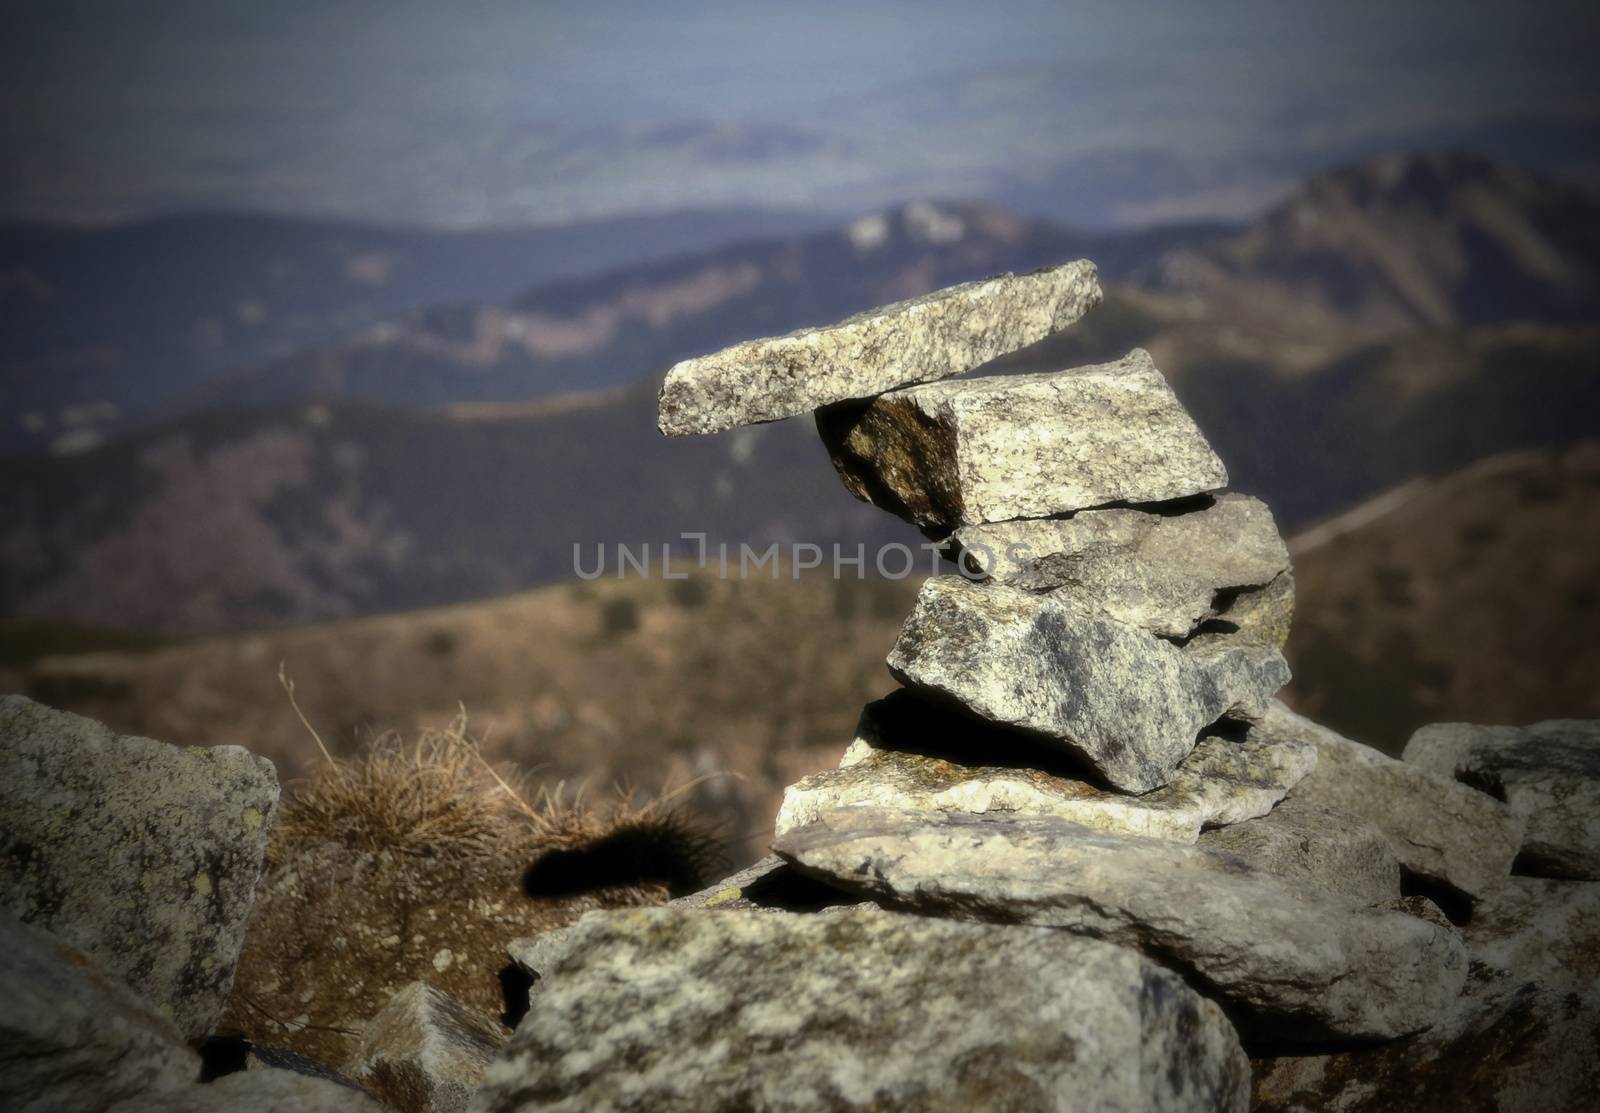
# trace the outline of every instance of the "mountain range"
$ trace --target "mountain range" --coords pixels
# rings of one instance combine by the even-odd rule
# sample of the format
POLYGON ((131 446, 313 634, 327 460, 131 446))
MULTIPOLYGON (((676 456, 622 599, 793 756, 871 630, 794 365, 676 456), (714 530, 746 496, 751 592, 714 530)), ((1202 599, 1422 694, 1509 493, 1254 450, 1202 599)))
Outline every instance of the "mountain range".
POLYGON ((532 286, 752 238, 789 235, 821 226, 823 216, 796 211, 722 208, 522 230, 443 231, 406 229, 337 221, 220 213, 177 216, 104 227, 10 224, 0 230, 0 454, 86 447, 141 421, 182 408, 181 395, 224 372, 332 344, 396 315, 442 301, 503 299, 532 286))
POLYGON ((253 367, 205 375, 167 416, 89 452, 12 460, 0 477, 0 613, 185 634, 308 621, 483 597, 571 575, 574 545, 662 542, 694 529, 731 543, 801 540, 826 546, 918 538, 843 493, 807 424, 795 420, 714 438, 667 442, 653 430, 655 382, 670 362, 749 336, 784 331, 975 276, 1087 255, 1102 262, 1108 301, 1079 326, 991 368, 996 372, 1061 367, 1148 347, 1225 458, 1235 486, 1266 498, 1286 529, 1310 523, 1421 473, 1452 470, 1490 453, 1561 443, 1595 434, 1600 405, 1596 330, 1599 206, 1586 192, 1463 154, 1382 159, 1319 177, 1245 229, 1187 225, 1127 235, 1085 234, 978 206, 914 203, 831 230, 743 243, 537 286, 520 294, 400 313, 344 339, 253 367))

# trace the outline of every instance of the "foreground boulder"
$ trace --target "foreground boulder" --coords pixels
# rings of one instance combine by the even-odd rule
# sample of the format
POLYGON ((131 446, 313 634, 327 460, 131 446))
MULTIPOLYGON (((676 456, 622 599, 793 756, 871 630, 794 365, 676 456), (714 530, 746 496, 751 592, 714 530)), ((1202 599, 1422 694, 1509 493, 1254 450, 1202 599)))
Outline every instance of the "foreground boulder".
POLYGON ((1277 649, 1250 640, 1201 636, 1181 648, 1140 628, 1081 611, 1045 595, 948 576, 928 579, 887 660, 891 673, 907 686, 956 700, 980 718, 1029 731, 1043 741, 1074 754, 1114 788, 1140 793, 1163 786, 1193 749, 1200 731, 1228 713, 1255 715, 1289 678, 1287 665, 1277 649))
MULTIPOLYGON (((1163 514, 1130 508, 1083 511, 1065 519, 1028 520, 963 527, 952 537, 970 569, 981 570, 995 583, 1056 595, 1083 609, 1169 637, 1188 637, 1203 622, 1225 616, 1242 596, 1258 593, 1289 572, 1289 554, 1268 508, 1257 499, 1230 492, 1189 513, 1163 514)), ((1273 595, 1273 606, 1292 611, 1293 588, 1273 595)), ((1277 624, 1287 629, 1289 616, 1286 612, 1277 624)))
POLYGON ((902 689, 864 708, 854 739, 837 769, 810 775, 786 790, 774 828, 779 836, 841 806, 869 805, 933 813, 952 812, 1058 816, 1100 830, 1194 842, 1205 826, 1232 824, 1265 814, 1316 765, 1315 747, 1300 739, 1279 739, 1260 729, 1251 729, 1240 742, 1217 736, 1204 737, 1163 787, 1136 797, 1090 784, 1040 745, 902 689))
POLYGON ((1244 1110, 1248 1099, 1247 1073, 1237 1038, 1221 1011, 1172 975, 1130 950, 1039 929, 946 922, 867 909, 802 916, 673 908, 593 914, 566 931, 512 949, 540 978, 531 1010, 501 1059, 491 1066, 474 1107, 483 1111, 632 1109, 671 1110, 1051 1110, 1074 1108, 1114 1111, 1244 1110))
POLYGON ((506 1035, 498 1021, 477 1013, 423 982, 415 982, 400 990, 363 1031, 359 1048, 344 1068, 350 1077, 369 1088, 400 1113, 460 1113, 465 1109, 490 1061, 505 1043, 506 1035))
POLYGON ((229 993, 280 789, 271 763, 238 747, 177 747, 143 738, 120 736, 93 720, 43 707, 20 696, 0 697, 0 865, 0 903, 28 922, 49 929, 93 957, 172 1018, 186 1038, 212 1031, 229 993))
POLYGON ((832 403, 870 397, 899 386, 954 376, 1036 342, 1072 324, 1102 299, 1095 266, 1085 260, 1018 276, 1009 274, 963 284, 861 313, 830 327, 801 329, 783 336, 744 342, 710 355, 680 362, 668 372, 659 398, 659 428, 667 435, 701 434, 800 415, 832 403))
POLYGON ((1367 821, 1385 833, 1403 869, 1411 875, 1471 897, 1486 895, 1504 883, 1522 840, 1522 821, 1504 802, 1411 763, 1394 760, 1369 747, 1353 742, 1275 702, 1265 719, 1279 731, 1312 739, 1318 748, 1318 768, 1295 788, 1294 797, 1367 821))
POLYGON ((1118 501, 1149 503, 1182 498, 1226 486, 1227 471, 1146 353, 1138 349, 1120 361, 1055 372, 931 383, 884 394, 870 402, 818 412, 818 429, 847 488, 858 497, 931 530, 946 532, 963 525, 1053 516, 1118 501))
POLYGON ((1464 993, 1434 1028, 1408 1040, 1319 1054, 1256 1052, 1254 1108, 1265 1113, 1392 1113, 1541 1113, 1592 1108, 1600 1086, 1600 995, 1594 988, 1600 976, 1600 884, 1513 877, 1478 903, 1464 933, 1474 960, 1464 993))
POLYGON ((185 1045, 173 1024, 76 948, 45 931, 0 912, 0 993, 5 1001, 0 1011, 0 1107, 12 1112, 104 1109, 119 1101, 144 1096, 159 1104, 199 1079, 201 1059, 185 1045))
POLYGON ((1536 982, 1552 989, 1595 993, 1600 986, 1600 883, 1579 883, 1531 877, 1514 877, 1476 908, 1471 921, 1463 929, 1475 965, 1521 982, 1536 982))
POLYGON ((1271 874, 1344 897, 1354 904, 1370 905, 1398 899, 1402 896, 1400 864, 1387 838, 1373 824, 1296 798, 1279 804, 1263 817, 1209 830, 1199 837, 1200 846, 1236 856, 1271 874))
POLYGON ((1413 735, 1402 755, 1404 761, 1471 786, 1506 802, 1526 824, 1517 867, 1524 872, 1577 879, 1600 879, 1600 721, 1556 720, 1521 728, 1450 723, 1424 727, 1413 735))
POLYGON ((385 1113, 386 1108, 370 1096, 334 1081, 282 1069, 266 1068, 232 1073, 208 1084, 197 1084, 159 1098, 143 1097, 112 1106, 109 1113, 385 1113))
POLYGON ((1228 1003, 1245 1031, 1275 1039, 1388 1038, 1423 1030, 1437 1020, 1460 990, 1466 971, 1466 953, 1450 926, 1383 909, 1362 909, 1271 876, 1230 855, 1165 841, 1103 834, 1060 819, 947 816, 932 820, 922 814, 858 807, 842 809, 776 840, 773 850, 803 871, 855 892, 926 914, 1050 926, 1139 948, 1183 969, 1228 1003))

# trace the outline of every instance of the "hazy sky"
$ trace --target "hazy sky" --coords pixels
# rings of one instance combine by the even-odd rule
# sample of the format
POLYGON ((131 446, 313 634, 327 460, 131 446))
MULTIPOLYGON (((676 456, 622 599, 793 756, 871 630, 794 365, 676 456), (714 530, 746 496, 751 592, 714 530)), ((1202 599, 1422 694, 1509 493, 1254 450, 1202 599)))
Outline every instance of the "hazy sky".
POLYGON ((1173 160, 1173 199, 1269 188, 1276 157, 1287 174, 1326 154, 1487 130, 1513 143, 1519 120, 1551 133, 1554 158, 1566 134, 1593 135, 1600 115, 1594 2, 1479 4, 1438 0, 1192 3, 1018 0, 812 3, 445 0, 194 0, 0 0, 0 141, 5 151, 0 214, 92 218, 201 206, 275 209, 450 223, 541 220, 706 201, 853 207, 909 190, 1031 196, 1026 189, 1112 189, 1086 170, 1116 157, 1124 177, 1173 160))

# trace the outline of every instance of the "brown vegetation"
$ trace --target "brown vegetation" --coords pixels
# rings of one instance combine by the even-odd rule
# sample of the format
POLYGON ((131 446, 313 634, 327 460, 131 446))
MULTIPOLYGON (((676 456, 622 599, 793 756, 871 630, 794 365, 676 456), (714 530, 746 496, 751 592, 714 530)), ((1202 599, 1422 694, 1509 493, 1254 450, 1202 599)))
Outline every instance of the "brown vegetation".
MULTIPOLYGON (((641 803, 624 791, 595 806, 565 795, 559 786, 529 789, 526 776, 488 763, 462 712, 444 728, 424 730, 412 742, 393 731, 378 734, 353 755, 334 757, 310 722, 302 720, 318 752, 306 776, 288 784, 236 976, 224 1032, 339 1065, 352 1053, 361 1025, 407 983, 422 979, 488 1017, 513 1017, 526 986, 504 978, 509 941, 566 925, 590 909, 654 903, 704 882, 717 866, 715 837, 667 794, 641 803), (542 862, 544 885, 528 884, 542 862)), ((284 679, 292 712, 299 714, 292 683, 284 679)))

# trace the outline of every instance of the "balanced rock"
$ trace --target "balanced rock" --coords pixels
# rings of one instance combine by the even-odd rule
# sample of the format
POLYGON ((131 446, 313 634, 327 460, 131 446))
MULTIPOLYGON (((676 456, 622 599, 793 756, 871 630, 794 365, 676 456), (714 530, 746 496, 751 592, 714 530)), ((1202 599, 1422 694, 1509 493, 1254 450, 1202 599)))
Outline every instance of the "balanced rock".
POLYGON ((1450 927, 1394 911, 1362 908, 1272 876, 1233 856, 1167 841, 1105 834, 1056 818, 944 816, 856 807, 837 810, 776 840, 773 849, 802 870, 855 892, 920 913, 1048 926, 1139 948, 1183 969, 1224 1000, 1246 1030, 1272 1040, 1391 1038, 1425 1029, 1441 1016, 1462 986, 1468 960, 1460 939, 1450 927))
MULTIPOLYGON (((1082 511, 1066 519, 1025 520, 962 527, 952 537, 970 569, 979 569, 995 583, 1068 597, 1078 606, 1167 637, 1186 638, 1204 621, 1226 616, 1239 597, 1258 593, 1289 573, 1289 554, 1268 508, 1257 499, 1229 492, 1188 513, 1162 514, 1127 508, 1082 511)), ((1278 607, 1292 609, 1292 589, 1274 600, 1278 607)))
POLYGON ((943 921, 867 909, 800 915, 665 908, 589 914, 573 928, 512 948, 515 957, 540 975, 531 1009, 502 1056, 488 1071, 474 1108, 490 1113, 530 1110, 973 1110, 1244 1110, 1248 1103, 1248 1072, 1235 1033, 1221 1011, 1174 976, 1131 950, 1040 929, 943 921))
POLYGON ((1280 803, 1263 817, 1205 831, 1199 838, 1200 846, 1234 855, 1271 874, 1287 878, 1366 906, 1394 900, 1401 896, 1400 866, 1389 841, 1375 826, 1363 820, 1292 797, 1280 803))
POLYGON ((1487 792, 1506 803, 1524 822, 1526 828, 1518 861, 1518 870, 1556 877, 1600 879, 1600 721, 1554 720, 1522 728, 1451 723, 1426 726, 1412 736, 1402 755, 1404 761, 1487 792))
POLYGON ((808 776, 786 790, 776 822, 776 835, 806 824, 837 807, 864 805, 922 811, 1058 816, 1098 830, 1194 842, 1204 826, 1235 823, 1264 814, 1314 767, 1317 753, 1309 741, 1277 739, 1253 729, 1240 742, 1217 736, 1203 737, 1164 787, 1135 797, 1082 781, 1057 756, 1029 741, 902 689, 864 708, 854 739, 838 768, 808 776))
POLYGON ((1412 875, 1471 897, 1479 897, 1504 883, 1521 843, 1523 822, 1507 805, 1486 794, 1408 762, 1392 759, 1372 748, 1347 739, 1274 701, 1264 720, 1283 734, 1297 734, 1313 741, 1318 749, 1317 769, 1294 789, 1295 798, 1367 821, 1386 834, 1403 870, 1412 875))
POLYGON ((364 1029, 358 1049, 344 1071, 402 1113, 462 1113, 475 1092, 484 1071, 506 1041, 502 1026, 422 982, 413 982, 396 993, 387 1006, 364 1029))
POLYGON ((140 1096, 163 1100, 199 1079, 201 1059, 185 1045, 174 1024, 82 952, 47 932, 0 911, 0 989, 5 1003, 0 1010, 0 1107, 14 1113, 104 1109, 118 1101, 140 1096))
POLYGON ((1000 356, 1028 346, 1074 323, 1102 299, 1095 266, 1086 260, 1018 276, 1008 274, 956 286, 864 312, 833 326, 803 329, 778 337, 747 341, 707 356, 679 362, 668 372, 659 398, 659 428, 667 435, 701 434, 800 415, 833 403, 871 397, 897 387, 959 375, 1000 356))
POLYGON ((225 1006, 280 790, 271 762, 234 746, 180 748, 144 738, 120 736, 93 720, 49 709, 17 695, 0 698, 0 903, 28 922, 44 926, 90 955, 169 1015, 187 1038, 209 1034, 225 1006))
POLYGON ((1079 610, 1055 597, 948 576, 928 579, 887 660, 891 672, 905 685, 952 698, 983 719, 1021 729, 1080 758, 1114 788, 1141 793, 1165 785, 1194 747, 1200 731, 1226 714, 1256 715, 1290 676, 1278 649, 1247 640, 1202 635, 1180 647, 1131 625, 1079 610))
POLYGON ((965 525, 1058 515, 1115 502, 1151 503, 1183 498, 1226 486, 1226 470, 1145 351, 1137 349, 1119 361, 1055 372, 932 383, 889 392, 862 404, 836 406, 817 414, 818 429, 847 488, 858 497, 928 529, 946 532, 965 525))

